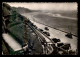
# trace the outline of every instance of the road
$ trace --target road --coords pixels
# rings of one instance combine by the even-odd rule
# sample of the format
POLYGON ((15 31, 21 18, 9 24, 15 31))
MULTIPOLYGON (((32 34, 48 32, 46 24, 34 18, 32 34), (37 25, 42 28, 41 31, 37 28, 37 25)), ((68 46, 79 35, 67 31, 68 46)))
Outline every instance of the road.
POLYGON ((30 28, 35 32, 38 37, 39 41, 42 43, 43 42, 42 46, 43 48, 43 54, 47 54, 47 55, 52 53, 54 49, 52 49, 54 48, 50 45, 53 44, 53 41, 42 33, 37 29, 30 25, 32 24, 28 23, 27 23, 30 28))

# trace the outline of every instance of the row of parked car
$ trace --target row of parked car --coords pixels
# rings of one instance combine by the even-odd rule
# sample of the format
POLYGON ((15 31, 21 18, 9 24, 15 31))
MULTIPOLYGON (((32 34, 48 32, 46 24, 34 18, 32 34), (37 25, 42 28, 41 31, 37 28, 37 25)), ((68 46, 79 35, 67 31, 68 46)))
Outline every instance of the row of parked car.
MULTIPOLYGON (((63 42, 62 43, 60 39, 54 38, 52 39, 53 41, 56 44, 56 47, 58 47, 58 53, 60 53, 60 54, 71 54, 71 55, 74 55, 76 52, 71 50, 71 46, 70 43, 63 43, 63 42), (64 51, 67 51, 67 53, 64 52, 64 51), (61 48, 60 50, 59 48, 61 48), (61 49, 63 49, 62 51, 61 49), (63 51, 63 50, 65 50, 63 51)), ((40 31, 45 34, 45 35, 50 36, 50 33, 48 32, 47 31, 49 31, 49 28, 47 27, 44 28, 46 31, 43 30, 44 30, 39 28, 39 31, 40 31)), ((34 28, 37 28, 36 25, 33 24, 32 25, 34 28)), ((70 35, 70 38, 73 38, 71 37, 71 34, 65 36, 69 36, 70 35)))
POLYGON ((54 43, 55 43, 57 48, 58 48, 57 51, 60 55, 73 55, 77 54, 77 51, 73 51, 71 48, 71 44, 69 43, 64 43, 60 41, 62 40, 55 38, 52 39, 54 43), (66 52, 65 53, 65 51, 66 51, 66 52))
POLYGON ((43 32, 45 35, 50 36, 50 33, 48 32, 46 32, 49 31, 48 27, 43 28, 46 30, 47 30, 47 31, 43 31, 43 29, 39 29, 39 31, 43 32))

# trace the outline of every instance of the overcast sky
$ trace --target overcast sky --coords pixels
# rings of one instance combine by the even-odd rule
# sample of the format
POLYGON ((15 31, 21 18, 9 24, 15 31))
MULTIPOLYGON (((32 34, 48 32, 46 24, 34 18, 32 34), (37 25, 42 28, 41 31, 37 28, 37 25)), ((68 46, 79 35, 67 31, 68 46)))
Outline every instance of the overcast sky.
POLYGON ((77 3, 76 2, 74 3, 19 3, 21 2, 17 3, 16 2, 14 3, 7 3, 11 6, 18 7, 23 7, 34 10, 77 10, 77 3))

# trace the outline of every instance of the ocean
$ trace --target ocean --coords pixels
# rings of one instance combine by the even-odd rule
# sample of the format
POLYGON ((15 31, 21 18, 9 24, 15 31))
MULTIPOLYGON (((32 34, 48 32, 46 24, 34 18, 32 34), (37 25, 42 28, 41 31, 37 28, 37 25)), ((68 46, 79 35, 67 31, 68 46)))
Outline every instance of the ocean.
POLYGON ((77 33, 78 33, 78 23, 77 24, 78 20, 76 16, 77 16, 77 14, 73 14, 74 16, 72 16, 70 17, 70 15, 68 16, 68 14, 66 14, 66 13, 63 15, 63 13, 61 14, 61 13, 53 13, 53 12, 31 12, 31 13, 25 13, 21 15, 23 15, 31 20, 39 23, 41 23, 46 25, 52 27, 52 28, 57 28, 58 29, 66 32, 71 32, 73 34, 77 36, 77 33), (75 16, 76 15, 76 16, 75 16))

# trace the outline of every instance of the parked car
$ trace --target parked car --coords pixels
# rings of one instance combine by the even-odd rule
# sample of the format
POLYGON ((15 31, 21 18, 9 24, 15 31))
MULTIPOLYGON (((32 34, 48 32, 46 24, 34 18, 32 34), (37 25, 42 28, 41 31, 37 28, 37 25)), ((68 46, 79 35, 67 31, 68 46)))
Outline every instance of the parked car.
POLYGON ((49 30, 48 27, 45 27, 45 30, 49 30))
POLYGON ((68 43, 64 44, 61 48, 63 48, 65 50, 69 50, 71 47, 72 46, 68 43))
POLYGON ((72 34, 71 33, 67 33, 65 36, 72 39, 72 34))
POLYGON ((43 32, 42 28, 41 30, 40 28, 39 31, 43 32))
POLYGON ((60 42, 61 43, 57 43, 57 47, 60 47, 64 45, 64 43, 60 42))
POLYGON ((50 33, 48 32, 42 32, 48 36, 50 36, 50 33))
POLYGON ((55 38, 51 39, 56 43, 62 41, 59 39, 55 38))

